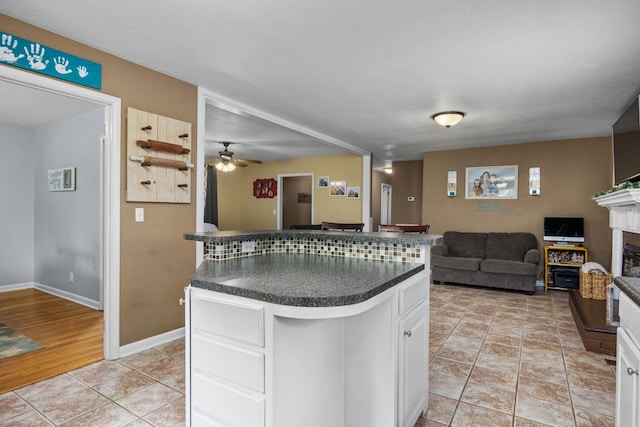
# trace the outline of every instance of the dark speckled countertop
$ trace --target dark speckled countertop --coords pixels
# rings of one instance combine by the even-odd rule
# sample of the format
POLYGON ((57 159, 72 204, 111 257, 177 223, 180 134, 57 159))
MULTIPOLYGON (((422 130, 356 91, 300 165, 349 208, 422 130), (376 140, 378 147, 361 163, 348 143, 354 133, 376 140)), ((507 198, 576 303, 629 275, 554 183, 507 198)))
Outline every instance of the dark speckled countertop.
POLYGON ((619 276, 614 279, 614 284, 631 299, 635 303, 640 306, 640 278, 621 276, 619 276))
POLYGON ((365 301, 416 274, 424 270, 424 263, 406 263, 370 260, 366 259, 279 253, 233 259, 220 262, 204 260, 191 279, 191 286, 282 305, 309 307, 326 307, 350 305, 365 301))

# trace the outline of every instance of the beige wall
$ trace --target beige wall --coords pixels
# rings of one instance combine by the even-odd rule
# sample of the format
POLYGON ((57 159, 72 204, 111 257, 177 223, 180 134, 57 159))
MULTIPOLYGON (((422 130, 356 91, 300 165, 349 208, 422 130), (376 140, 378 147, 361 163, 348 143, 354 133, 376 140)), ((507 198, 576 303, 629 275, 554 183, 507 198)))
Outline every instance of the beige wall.
MULTIPOLYGON (((184 309, 177 303, 193 273, 195 264, 195 244, 183 240, 183 233, 195 230, 195 196, 193 192, 191 204, 125 203, 126 167, 126 108, 132 107, 192 123, 192 162, 196 163, 197 88, 194 86, 27 24, 0 14, 3 31, 102 64, 102 92, 122 99, 122 110, 121 220, 120 293, 120 344, 124 345, 184 326, 184 309), (134 211, 135 207, 143 207, 145 211, 145 223, 134 223, 134 211)), ((192 174, 191 188, 195 188, 195 174, 192 174)))
POLYGON ((598 206, 591 198, 594 193, 612 186, 612 154, 611 141, 609 137, 541 142, 463 150, 428 152, 424 154, 423 199, 423 221, 430 224, 432 233, 441 234, 448 230, 469 231, 527 231, 536 234, 542 248, 542 225, 544 216, 576 216, 585 218, 585 244, 588 248, 590 259, 610 269, 611 251, 611 232, 608 226, 608 210, 598 206), (465 200, 465 167, 496 165, 518 165, 518 199, 486 202, 482 200, 465 200), (541 167, 541 196, 528 196, 528 172, 530 167, 541 167), (446 194, 447 171, 457 170, 458 177, 457 196, 450 199, 446 194))
POLYGON ((393 161, 392 196, 392 209, 391 216, 393 224, 417 224, 426 223, 422 221, 423 173, 423 160, 417 160, 415 161, 393 161), (408 201, 408 197, 414 197, 415 201, 412 202, 408 201))
POLYGON ((237 168, 232 172, 218 175, 219 230, 270 230, 277 228, 277 217, 273 213, 277 208, 277 198, 269 199, 257 199, 252 194, 253 182, 257 179, 278 178, 278 174, 298 174, 313 173, 314 213, 314 222, 317 224, 323 221, 342 222, 361 222, 362 214, 362 198, 354 200, 345 197, 329 196, 329 188, 317 188, 317 177, 322 176, 329 176, 331 181, 346 181, 347 186, 358 186, 362 192, 362 158, 356 155, 347 154, 341 155, 264 162, 260 165, 251 165, 245 168, 237 168))

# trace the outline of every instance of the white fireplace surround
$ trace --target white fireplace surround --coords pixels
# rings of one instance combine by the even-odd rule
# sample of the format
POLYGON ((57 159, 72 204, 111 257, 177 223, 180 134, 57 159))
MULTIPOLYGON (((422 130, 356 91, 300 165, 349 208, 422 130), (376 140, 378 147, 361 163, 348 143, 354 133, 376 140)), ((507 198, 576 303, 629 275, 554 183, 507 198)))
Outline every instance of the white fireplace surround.
POLYGON ((612 255, 611 272, 613 277, 621 276, 622 272, 623 242, 623 232, 628 232, 640 234, 640 189, 630 189, 628 190, 621 190, 595 198, 596 203, 600 206, 608 208, 610 212, 609 224, 612 230, 612 255))

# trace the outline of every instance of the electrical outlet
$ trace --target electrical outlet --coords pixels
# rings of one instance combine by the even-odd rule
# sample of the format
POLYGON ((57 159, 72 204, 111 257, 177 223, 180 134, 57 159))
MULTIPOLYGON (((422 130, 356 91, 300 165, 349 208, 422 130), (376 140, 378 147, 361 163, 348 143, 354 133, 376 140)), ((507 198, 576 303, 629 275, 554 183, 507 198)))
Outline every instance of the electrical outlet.
POLYGON ((69 274, 69 280, 70 282, 74 282, 74 274, 75 273, 71 272, 69 274))
POLYGON ((252 252, 255 251, 255 247, 256 245, 255 241, 243 241, 242 244, 242 253, 252 252))

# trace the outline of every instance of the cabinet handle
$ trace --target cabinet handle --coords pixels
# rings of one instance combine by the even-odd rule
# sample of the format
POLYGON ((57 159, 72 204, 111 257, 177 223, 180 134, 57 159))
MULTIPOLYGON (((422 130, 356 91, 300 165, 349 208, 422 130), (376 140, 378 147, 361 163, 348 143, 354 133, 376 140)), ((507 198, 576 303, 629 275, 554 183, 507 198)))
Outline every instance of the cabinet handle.
POLYGON ((409 339, 412 335, 411 330, 407 330, 405 331, 404 332, 404 336, 408 337, 409 339))
POLYGON ((633 375, 637 375, 639 374, 638 370, 633 370, 632 368, 628 367, 627 370, 627 374, 631 376, 633 375))

